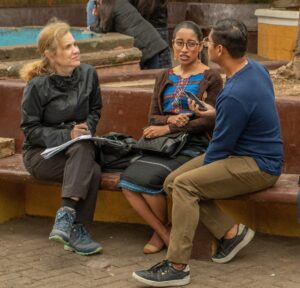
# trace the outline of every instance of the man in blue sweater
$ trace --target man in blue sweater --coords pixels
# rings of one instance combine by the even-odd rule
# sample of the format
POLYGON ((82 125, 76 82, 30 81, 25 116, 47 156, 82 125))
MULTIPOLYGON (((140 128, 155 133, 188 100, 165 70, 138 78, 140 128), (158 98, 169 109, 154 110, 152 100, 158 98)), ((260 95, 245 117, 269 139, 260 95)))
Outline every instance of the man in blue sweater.
MULTIPOLYGON (((142 283, 157 287, 176 286, 184 285, 190 283, 190 276, 188 262, 190 257, 195 230, 200 219, 220 241, 216 254, 212 256, 212 260, 217 263, 226 263, 233 259, 236 254, 251 241, 254 235, 254 231, 242 224, 237 224, 215 204, 214 199, 224 199, 243 194, 255 192, 274 185, 281 172, 283 152, 278 115, 276 110, 274 93, 272 84, 268 71, 261 65, 246 58, 247 38, 247 30, 244 24, 232 19, 225 19, 217 22, 206 39, 204 44, 208 47, 208 53, 210 60, 220 65, 223 69, 227 78, 224 89, 218 96, 216 106, 216 121, 212 139, 205 155, 197 157, 183 165, 168 176, 165 182, 165 191, 172 195, 173 200, 171 237, 166 260, 149 269, 132 273, 133 277, 142 283)), ((199 116, 206 117, 204 112, 196 111, 199 116)), ((210 110, 206 113, 211 115, 210 110)))

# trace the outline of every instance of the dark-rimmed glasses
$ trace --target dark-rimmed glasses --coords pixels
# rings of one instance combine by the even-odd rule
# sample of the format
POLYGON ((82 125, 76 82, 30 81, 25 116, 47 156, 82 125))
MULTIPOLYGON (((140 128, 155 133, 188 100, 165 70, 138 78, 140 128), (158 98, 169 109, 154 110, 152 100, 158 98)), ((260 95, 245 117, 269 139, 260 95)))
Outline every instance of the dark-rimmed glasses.
POLYGON ((210 43, 216 45, 218 44, 214 43, 216 42, 210 41, 208 37, 204 37, 202 41, 202 42, 206 48, 209 42, 210 43))
POLYGON ((194 41, 190 41, 184 42, 183 40, 179 39, 173 39, 173 43, 175 48, 179 50, 184 48, 185 44, 187 48, 187 49, 191 50, 195 50, 200 44, 201 46, 201 43, 194 41))

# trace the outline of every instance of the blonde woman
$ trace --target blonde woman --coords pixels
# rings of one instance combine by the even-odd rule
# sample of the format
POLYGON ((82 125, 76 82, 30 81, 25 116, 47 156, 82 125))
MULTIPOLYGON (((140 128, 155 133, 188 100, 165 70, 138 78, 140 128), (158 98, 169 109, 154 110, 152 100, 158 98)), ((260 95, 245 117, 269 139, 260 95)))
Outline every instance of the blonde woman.
POLYGON ((88 65, 80 63, 80 51, 72 35, 68 24, 60 21, 54 20, 41 30, 38 40, 38 50, 41 56, 41 60, 27 65, 22 69, 20 74, 21 78, 27 82, 23 95, 21 111, 22 116, 21 125, 25 138, 23 149, 23 156, 25 167, 33 177, 42 180, 62 182, 62 206, 57 212, 53 228, 48 239, 64 243, 65 250, 73 251, 81 255, 88 255, 99 253, 102 249, 101 245, 91 238, 84 225, 86 223, 92 221, 95 207, 100 178, 100 167, 95 161, 95 147, 91 141, 78 142, 49 159, 43 159, 40 154, 46 148, 56 146, 82 135, 95 133, 97 124, 100 117, 101 101, 98 76, 94 68, 88 65))

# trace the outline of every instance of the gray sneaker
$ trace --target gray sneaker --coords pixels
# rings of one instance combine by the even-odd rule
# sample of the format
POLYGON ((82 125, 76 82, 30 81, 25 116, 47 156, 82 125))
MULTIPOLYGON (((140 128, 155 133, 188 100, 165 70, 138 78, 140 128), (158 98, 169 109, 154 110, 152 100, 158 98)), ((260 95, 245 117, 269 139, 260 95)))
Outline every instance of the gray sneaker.
POLYGON ((190 272, 188 264, 183 270, 177 270, 173 267, 172 263, 167 260, 164 260, 147 270, 143 270, 135 272, 134 271, 132 275, 134 279, 140 282, 149 286, 158 287, 166 287, 181 286, 186 285, 190 283, 190 272))
POLYGON ((103 249, 101 245, 93 240, 88 232, 85 227, 81 224, 74 224, 72 228, 72 230, 69 243, 65 243, 64 248, 65 250, 74 252, 80 255, 85 256, 96 254, 102 252, 103 249))
POLYGON ((52 240, 63 243, 68 243, 70 237, 72 226, 75 220, 76 216, 76 211, 73 209, 69 207, 62 207, 57 211, 55 221, 53 228, 49 236, 49 240, 52 240))
POLYGON ((251 229, 242 224, 238 224, 238 231, 236 235, 236 236, 231 239, 221 239, 216 253, 212 257, 212 261, 218 263, 226 263, 232 260, 240 250, 250 243, 250 242, 253 238, 255 234, 255 232, 251 229))

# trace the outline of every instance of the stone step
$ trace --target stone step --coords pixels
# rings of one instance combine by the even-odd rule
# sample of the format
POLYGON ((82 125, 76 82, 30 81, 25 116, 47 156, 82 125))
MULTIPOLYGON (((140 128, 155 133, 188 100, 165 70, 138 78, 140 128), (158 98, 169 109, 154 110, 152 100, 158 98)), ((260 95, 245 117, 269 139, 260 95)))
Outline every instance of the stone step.
POLYGON ((92 65, 96 67, 101 67, 118 65, 122 64, 126 62, 135 62, 139 63, 142 54, 140 50, 136 48, 128 48, 124 49, 120 47, 120 48, 113 49, 109 51, 102 51, 90 53, 82 53, 81 56, 81 61, 88 64, 92 65))
POLYGON ((0 137, 0 158, 2 158, 10 156, 14 154, 15 154, 15 139, 11 138, 4 138, 0 137))
MULTIPOLYGON (((81 53, 85 53, 103 51, 110 51, 116 49, 127 49, 133 47, 133 38, 122 34, 115 33, 99 34, 93 33, 91 34, 95 36, 91 39, 81 40, 77 42, 80 49, 81 53)), ((4 46, 0 47, 0 61, 16 61, 28 59, 34 59, 39 57, 36 45, 17 45, 15 46, 4 46)), ((92 33, 88 32, 86 33, 92 33)))
POLYGON ((153 89, 155 83, 155 79, 140 79, 135 81, 131 80, 132 81, 117 82, 105 83, 100 86, 102 87, 121 88, 146 88, 153 89))
MULTIPOLYGON (((109 49, 96 52, 86 53, 81 53, 81 62, 89 64, 95 67, 100 71, 104 69, 108 72, 112 72, 126 70, 135 71, 139 70, 139 65, 140 59, 142 55, 140 51, 136 48, 124 48, 120 46, 113 49, 107 50, 109 49)), ((0 63, 0 77, 19 77, 19 71, 25 63, 26 64, 38 59, 29 59, 31 60, 5 61, 0 63)))

